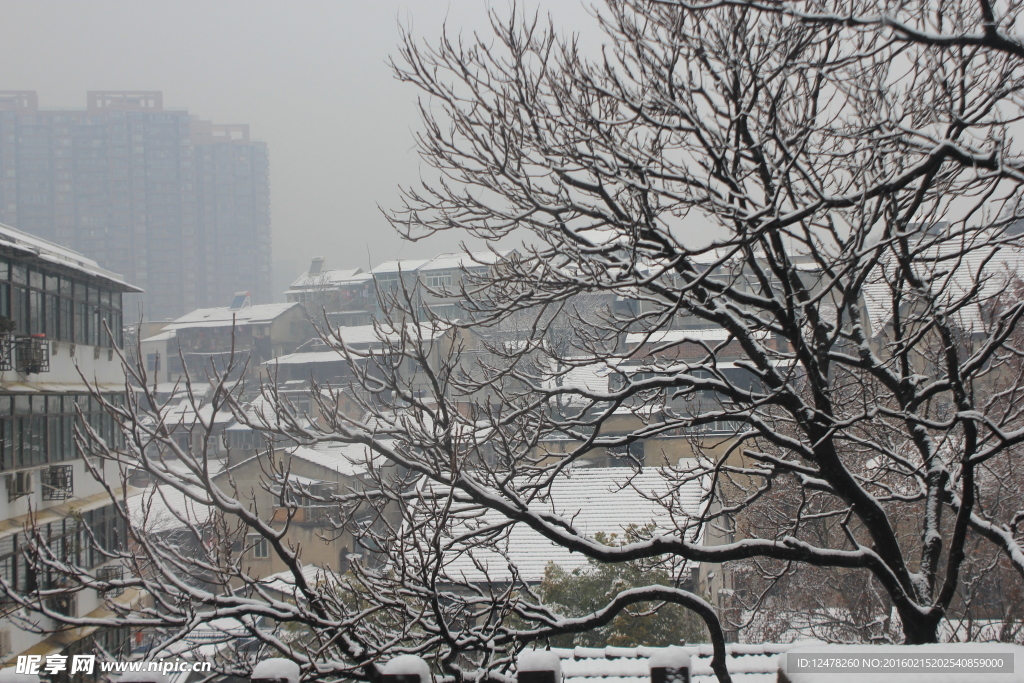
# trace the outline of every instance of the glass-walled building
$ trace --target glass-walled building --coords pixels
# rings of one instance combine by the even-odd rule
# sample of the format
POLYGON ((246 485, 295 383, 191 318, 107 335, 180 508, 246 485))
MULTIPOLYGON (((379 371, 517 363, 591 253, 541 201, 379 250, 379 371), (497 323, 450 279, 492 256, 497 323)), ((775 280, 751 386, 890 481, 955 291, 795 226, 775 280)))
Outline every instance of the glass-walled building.
MULTIPOLYGON (((83 419, 106 442, 118 444, 121 432, 90 389, 116 405, 124 400, 125 374, 116 350, 122 346, 122 295, 142 291, 81 254, 0 224, 0 581, 0 663, 14 662, 19 654, 57 654, 70 649, 64 636, 34 633, 19 626, 13 600, 3 586, 22 593, 54 588, 58 579, 35 571, 24 553, 26 524, 32 522, 54 550, 71 562, 110 577, 122 571, 103 554, 90 549, 90 536, 109 549, 127 542, 124 526, 103 484, 91 475, 74 441, 74 428, 83 419)), ((62 614, 77 616, 102 613, 116 596, 102 596, 85 589, 72 597, 55 598, 50 608, 62 614)), ((104 480, 120 494, 120 475, 111 466, 95 462, 104 480)), ((79 638, 126 641, 126 635, 85 631, 79 638)))

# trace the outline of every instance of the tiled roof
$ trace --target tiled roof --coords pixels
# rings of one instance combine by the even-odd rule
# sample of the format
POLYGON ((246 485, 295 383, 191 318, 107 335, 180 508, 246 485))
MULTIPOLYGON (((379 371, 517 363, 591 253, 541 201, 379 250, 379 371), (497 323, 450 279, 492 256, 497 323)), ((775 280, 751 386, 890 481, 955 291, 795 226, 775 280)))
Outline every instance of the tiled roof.
POLYGON ((312 447, 298 446, 291 449, 287 452, 292 456, 347 476, 358 476, 366 471, 368 462, 379 463, 383 461, 382 455, 372 456, 371 450, 361 444, 323 443, 312 447))
POLYGON ((318 363, 345 362, 346 360, 343 354, 336 350, 330 350, 328 351, 319 351, 288 354, 265 361, 264 365, 302 365, 318 363))
MULTIPOLYGON (((642 527, 652 523, 666 532, 675 529, 664 507, 652 497, 670 498, 675 514, 697 515, 701 504, 701 485, 696 480, 677 486, 666 479, 658 468, 646 468, 640 473, 628 467, 614 468, 577 468, 554 479, 547 499, 533 502, 531 509, 552 513, 572 522, 576 529, 590 538, 600 532, 622 538, 629 526, 642 527)), ((505 539, 497 542, 499 549, 508 556, 508 561, 492 549, 474 549, 471 555, 453 550, 451 561, 446 564, 446 572, 454 580, 485 581, 504 581, 510 578, 509 561, 515 566, 521 579, 528 582, 541 582, 547 564, 553 562, 567 570, 588 566, 587 558, 551 542, 524 524, 515 524, 505 539)), ((498 513, 490 511, 482 513, 478 509, 455 511, 456 523, 452 535, 499 523, 505 519, 498 513)))
MULTIPOLYGON (((1008 281, 1014 277, 1024 277, 1024 249, 1010 245, 995 247, 980 247, 962 256, 952 256, 963 247, 957 244, 948 244, 934 250, 919 260, 922 268, 931 272, 929 292, 934 293, 941 303, 948 305, 969 294, 974 287, 980 285, 977 293, 970 297, 972 301, 954 312, 953 317, 957 325, 968 332, 982 332, 983 308, 995 297, 1004 292, 1008 281)), ((892 319, 892 288, 889 283, 895 281, 894 266, 883 264, 876 268, 872 278, 864 283, 864 305, 873 336, 880 334, 892 319)))
POLYGON ((208 506, 197 503, 185 494, 182 490, 170 485, 160 485, 149 488, 141 494, 131 499, 129 513, 133 524, 150 533, 158 533, 186 527, 186 521, 196 525, 202 525, 209 519, 212 509, 208 506))

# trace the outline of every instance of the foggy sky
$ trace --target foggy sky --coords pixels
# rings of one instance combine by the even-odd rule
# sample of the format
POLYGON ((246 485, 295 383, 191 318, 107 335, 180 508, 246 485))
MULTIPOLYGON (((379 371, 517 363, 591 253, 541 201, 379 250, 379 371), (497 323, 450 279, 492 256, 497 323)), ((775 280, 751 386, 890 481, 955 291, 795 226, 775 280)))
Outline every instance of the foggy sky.
MULTIPOLYGON (((274 263, 301 272, 312 256, 326 255, 328 267, 364 267, 389 259, 426 257, 458 247, 457 237, 403 244, 379 213, 376 205, 398 206, 398 185, 416 181, 421 163, 413 148, 413 131, 418 128, 415 87, 396 82, 385 62, 397 52, 400 21, 423 39, 437 37, 445 20, 450 29, 480 30, 486 27, 486 4, 480 0, 320 0, 280 1, 165 0, 151 2, 98 0, 80 1, 0 0, 0 90, 37 90, 41 108, 84 108, 87 90, 162 90, 165 108, 187 108, 190 113, 217 123, 249 123, 252 137, 269 143, 274 263)), ((551 14, 558 24, 577 31, 592 24, 581 0, 532 0, 525 4, 551 14)), ((507 3, 495 5, 507 14, 507 3)))

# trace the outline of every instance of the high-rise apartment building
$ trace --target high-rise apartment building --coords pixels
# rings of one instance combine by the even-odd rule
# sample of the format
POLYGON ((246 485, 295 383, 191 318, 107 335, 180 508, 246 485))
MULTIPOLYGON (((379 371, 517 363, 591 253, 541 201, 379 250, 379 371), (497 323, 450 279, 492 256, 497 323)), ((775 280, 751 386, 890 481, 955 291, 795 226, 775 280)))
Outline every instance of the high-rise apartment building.
MULTIPOLYGON (((86 109, 41 109, 34 91, 0 91, 0 222, 75 249, 144 288, 144 315, 149 320, 175 318, 195 308, 225 306, 236 291, 250 291, 254 303, 271 302, 271 273, 268 156, 266 143, 249 140, 248 125, 217 125, 194 117, 185 110, 164 109, 161 92, 88 92, 86 109)), ((139 314, 129 302, 124 313, 129 322, 139 314)))

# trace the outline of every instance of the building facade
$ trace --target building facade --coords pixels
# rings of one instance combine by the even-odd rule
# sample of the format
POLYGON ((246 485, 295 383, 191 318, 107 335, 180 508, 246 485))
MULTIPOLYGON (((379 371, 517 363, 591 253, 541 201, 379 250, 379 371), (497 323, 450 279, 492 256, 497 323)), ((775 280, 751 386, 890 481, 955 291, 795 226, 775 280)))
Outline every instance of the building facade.
MULTIPOLYGON (((226 305, 234 291, 250 290, 256 303, 270 303, 271 262, 268 156, 266 144, 250 140, 246 125, 219 125, 197 119, 185 110, 165 109, 161 92, 88 92, 86 109, 41 109, 35 91, 0 91, 0 222, 79 251, 145 289, 141 312, 150 320, 175 318, 195 308, 226 305)), ((127 308, 129 323, 139 319, 140 307, 133 302, 127 308)))
MULTIPOLYGON (((117 515, 105 485, 92 476, 74 441, 74 430, 80 414, 107 443, 118 443, 122 435, 113 418, 103 410, 94 393, 115 404, 124 400, 125 374, 117 351, 121 345, 122 295, 140 291, 87 257, 0 224, 0 480, 0 662, 10 661, 20 654, 51 654, 81 651, 92 638, 108 645, 125 641, 126 633, 81 629, 41 634, 25 628, 11 593, 26 594, 58 586, 59 578, 35 570, 25 554, 27 527, 32 523, 54 552, 77 565, 110 577, 123 570, 90 544, 89 533, 102 547, 114 547, 127 541, 123 519, 117 515)), ((105 600, 120 597, 98 595, 96 590, 84 589, 72 597, 52 598, 51 610, 73 616, 101 614, 108 606, 105 600)), ((104 480, 120 495, 120 475, 110 463, 94 462, 104 480)), ((45 623, 47 617, 32 617, 45 623)))

